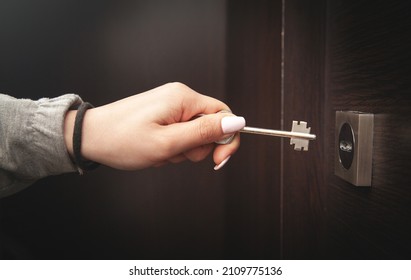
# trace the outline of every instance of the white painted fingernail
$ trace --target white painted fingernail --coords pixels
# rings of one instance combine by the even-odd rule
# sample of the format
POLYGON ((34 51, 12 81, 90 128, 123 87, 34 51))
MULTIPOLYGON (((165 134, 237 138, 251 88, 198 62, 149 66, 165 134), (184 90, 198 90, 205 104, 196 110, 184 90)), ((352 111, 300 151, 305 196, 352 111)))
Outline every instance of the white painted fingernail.
POLYGON ((229 116, 222 118, 221 123, 222 130, 224 134, 228 134, 236 132, 244 128, 245 124, 245 120, 243 117, 233 116, 229 116))
POLYGON ((229 156, 226 158, 219 164, 214 167, 214 171, 215 169, 216 171, 220 169, 227 163, 231 156, 229 156))

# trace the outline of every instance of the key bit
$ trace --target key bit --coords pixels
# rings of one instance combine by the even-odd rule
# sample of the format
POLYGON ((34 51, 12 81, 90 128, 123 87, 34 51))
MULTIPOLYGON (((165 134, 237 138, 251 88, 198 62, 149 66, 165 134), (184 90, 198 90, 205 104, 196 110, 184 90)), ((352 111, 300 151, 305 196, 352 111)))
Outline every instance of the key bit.
POLYGON ((294 150, 301 151, 308 151, 309 140, 313 140, 316 139, 316 135, 310 133, 311 128, 309 126, 307 129, 307 122, 302 121, 298 122, 299 121, 293 121, 292 126, 291 132, 287 131, 268 129, 259 128, 246 126, 239 132, 245 133, 265 135, 271 136, 284 137, 290 138, 290 145, 294 145, 294 150))
MULTIPOLYGON (((308 151, 309 140, 304 138, 291 137, 290 141, 290 145, 294 145, 294 149, 300 151, 308 151)), ((292 127, 292 131, 295 132, 299 132, 309 134, 311 129, 311 127, 307 127, 307 122, 302 121, 298 122, 297 121, 293 121, 292 127)))

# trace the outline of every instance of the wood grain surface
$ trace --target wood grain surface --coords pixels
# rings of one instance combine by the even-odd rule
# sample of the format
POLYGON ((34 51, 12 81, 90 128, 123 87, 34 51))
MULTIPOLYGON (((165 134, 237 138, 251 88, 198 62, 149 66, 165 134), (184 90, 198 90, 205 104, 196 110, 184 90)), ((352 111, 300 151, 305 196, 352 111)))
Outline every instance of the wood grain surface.
MULTIPOLYGON (((228 2, 227 10, 228 14, 227 45, 227 97, 233 112, 246 118, 248 125, 278 129, 281 124, 281 1, 264 0, 260 1, 241 1, 233 0, 228 2)), ((281 170, 280 161, 280 139, 263 136, 241 134, 241 149, 230 161, 227 167, 229 173, 226 182, 226 197, 225 258, 280 258, 280 174, 281 170)))
POLYGON ((411 78, 411 21, 409 14, 411 6, 408 1, 329 1, 327 15, 328 24, 327 35, 327 82, 326 87, 327 99, 326 110, 328 119, 326 168, 328 176, 327 211, 327 236, 330 243, 327 248, 327 255, 336 258, 411 258, 411 179, 409 175, 411 151, 411 78), (335 110, 354 110, 375 113, 372 188, 355 188, 333 175, 333 144, 335 110))
POLYGON ((284 129, 290 130, 292 121, 307 121, 312 133, 317 135, 317 139, 310 142, 308 152, 300 152, 294 151, 288 140, 284 140, 282 167, 282 202, 283 212, 282 233, 283 258, 289 259, 322 258, 323 233, 325 224, 325 199, 327 190, 324 179, 324 167, 326 163, 324 159, 324 136, 326 129, 324 122, 325 97, 324 93, 325 15, 325 1, 298 1, 290 0, 285 2, 284 27, 285 40, 284 45, 284 91, 283 95, 284 129))

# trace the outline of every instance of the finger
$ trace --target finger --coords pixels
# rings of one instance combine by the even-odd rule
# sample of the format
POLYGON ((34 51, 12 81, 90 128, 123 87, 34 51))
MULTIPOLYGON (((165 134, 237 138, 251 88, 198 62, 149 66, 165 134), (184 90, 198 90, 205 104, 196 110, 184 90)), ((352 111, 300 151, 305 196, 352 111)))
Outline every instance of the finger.
POLYGON ((213 114, 222 111, 231 112, 230 108, 223 102, 219 100, 212 97, 201 94, 193 90, 187 86, 176 82, 177 89, 184 93, 181 97, 183 98, 181 103, 181 107, 183 112, 181 121, 187 121, 191 119, 196 116, 203 114, 213 114))
POLYGON ((184 153, 184 154, 186 157, 188 159, 193 162, 198 162, 206 158, 210 153, 213 149, 215 145, 213 144, 206 144, 208 145, 203 145, 190 150, 184 153))
POLYGON ((240 146, 240 135, 238 132, 231 143, 226 145, 217 145, 217 146, 214 151, 213 155, 213 159, 216 165, 218 165, 224 161, 226 159, 231 156, 237 151, 240 146))
POLYGON ((184 161, 188 159, 187 158, 184 154, 179 154, 177 155, 172 157, 168 159, 168 162, 173 163, 179 163, 184 161))

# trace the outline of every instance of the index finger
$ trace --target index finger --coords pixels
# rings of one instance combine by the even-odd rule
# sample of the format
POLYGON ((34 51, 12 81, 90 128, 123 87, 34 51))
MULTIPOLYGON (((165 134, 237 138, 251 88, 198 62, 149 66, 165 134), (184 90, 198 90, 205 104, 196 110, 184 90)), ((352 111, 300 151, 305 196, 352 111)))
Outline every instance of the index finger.
POLYGON ((188 121, 197 116, 202 115, 213 114, 222 111, 231 112, 231 109, 223 102, 215 98, 205 95, 199 93, 186 86, 185 85, 184 94, 181 103, 181 109, 183 113, 182 116, 182 121, 188 121))

